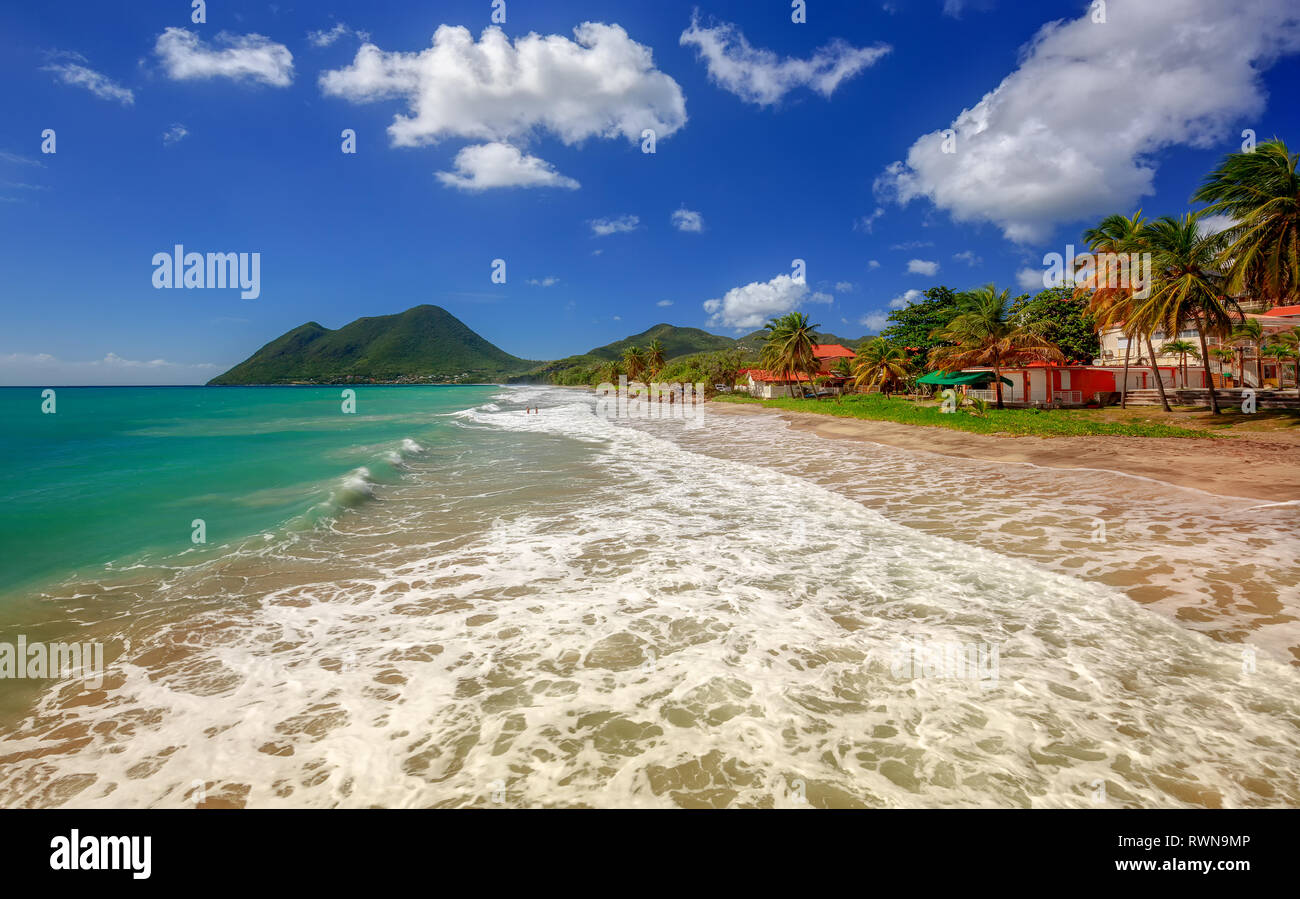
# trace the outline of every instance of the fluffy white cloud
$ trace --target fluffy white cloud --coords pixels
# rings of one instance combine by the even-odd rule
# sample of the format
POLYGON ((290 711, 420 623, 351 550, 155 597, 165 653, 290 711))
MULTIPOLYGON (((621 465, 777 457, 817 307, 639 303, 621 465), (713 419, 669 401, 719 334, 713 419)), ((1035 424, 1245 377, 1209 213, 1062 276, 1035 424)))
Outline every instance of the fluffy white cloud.
POLYGON ((966 250, 953 255, 953 259, 957 261, 965 261, 969 266, 973 267, 982 263, 982 258, 970 250, 966 250))
POLYGON ((162 136, 163 143, 167 145, 174 144, 185 138, 189 133, 187 128, 182 123, 175 123, 162 136))
POLYGON ((882 312, 873 312, 865 315, 859 320, 859 324, 865 326, 872 332, 879 332, 888 326, 889 322, 886 314, 882 312))
POLYGON ((933 276, 939 271, 939 264, 933 261, 918 259, 912 259, 908 262, 907 269, 908 273, 913 274, 920 274, 926 276, 933 276))
POLYGON ((811 292, 805 280, 797 281, 789 274, 781 274, 767 282, 755 282, 728 290, 721 299, 710 299, 703 304, 704 310, 710 314, 708 325, 749 329, 755 329, 763 326, 770 318, 790 312, 805 302, 828 303, 833 301, 829 294, 811 292))
POLYGON ((639 217, 632 215, 627 215, 612 219, 599 219, 593 220, 589 223, 595 236, 606 236, 617 233, 624 233, 634 231, 639 227, 639 217))
POLYGON ((672 213, 672 223, 678 230, 686 232, 702 232, 703 228, 703 222, 702 215, 698 212, 693 211, 682 208, 672 213))
POLYGON ((218 49, 200 39, 198 35, 186 29, 169 26, 158 38, 155 45, 155 52, 168 76, 175 80, 204 79, 219 77, 260 82, 271 86, 285 87, 291 84, 293 76, 292 53, 284 46, 258 34, 236 35, 220 31, 215 40, 222 48, 218 49))
POLYGON ((549 276, 541 279, 529 279, 527 283, 533 286, 548 287, 552 286, 559 282, 558 278, 553 276, 549 276))
POLYGON ((1008 239, 1022 243, 1047 239, 1055 225, 1131 210, 1138 198, 1153 193, 1154 153, 1170 145, 1215 146, 1235 135, 1234 124, 1258 116, 1265 106, 1258 73, 1281 54, 1300 50, 1300 19, 1291 0, 1160 0, 1109 0, 1106 23, 1093 23, 1088 12, 1078 19, 1046 23, 1022 51, 1019 68, 954 121, 955 151, 945 153, 942 130, 921 136, 909 149, 906 162, 894 162, 877 181, 877 189, 903 203, 922 196, 949 212, 956 222, 995 222, 1008 239))
POLYGON ((204 383, 219 372, 218 366, 209 363, 191 364, 175 363, 162 359, 143 361, 128 360, 110 352, 102 359, 90 361, 65 361, 48 354, 18 354, 0 355, 0 385, 54 387, 62 385, 159 385, 204 383))
POLYGON ((880 261, 873 259, 868 261, 867 265, 869 270, 874 270, 880 268, 880 261))
POLYGON ((105 75, 78 63, 65 62, 51 64, 43 67, 44 71, 52 72, 58 80, 67 85, 83 87, 99 98, 122 103, 126 106, 134 105, 134 92, 123 87, 105 75))
POLYGON ((722 23, 714 27, 702 27, 694 17, 690 27, 681 34, 680 43, 685 46, 695 46, 698 57, 704 60, 711 80, 746 101, 759 105, 770 105, 778 102, 790 91, 798 87, 806 87, 828 98, 840 84, 876 62, 891 50, 885 43, 856 49, 839 38, 816 51, 810 59, 784 58, 769 50, 754 48, 734 24, 722 23))
POLYGON ((854 285, 850 282, 845 281, 835 282, 834 289, 835 291, 841 293, 846 293, 850 292, 854 289, 854 285))
POLYGON ((446 185, 469 191, 480 191, 493 188, 510 188, 557 187, 576 190, 580 185, 577 181, 560 174, 548 163, 534 156, 526 155, 511 145, 499 142, 487 144, 467 146, 459 151, 454 160, 455 172, 437 172, 437 178, 446 185))
POLYGON ((408 102, 410 115, 397 115, 388 130, 395 146, 419 146, 450 136, 492 141, 523 139, 545 130, 571 145, 591 137, 640 139, 643 129, 653 129, 659 139, 672 134, 686 124, 685 99, 675 80, 654 68, 650 49, 630 39, 622 27, 588 22, 574 29, 575 41, 560 35, 526 34, 512 42, 498 26, 485 28, 476 42, 467 28, 442 25, 435 31, 431 48, 412 53, 386 52, 369 42, 360 47, 351 65, 320 75, 322 93, 360 103, 398 98, 408 102))
POLYGON ((673 305, 673 301, 669 300, 660 300, 656 305, 660 307, 668 307, 673 305))
POLYGON ((1026 267, 1019 269, 1016 273, 1016 281, 1021 290, 1034 291, 1045 289, 1045 269, 1039 268, 1026 267))
POLYGON ((894 297, 888 302, 891 309, 901 309, 925 298, 923 292, 917 289, 910 289, 901 294, 894 297))

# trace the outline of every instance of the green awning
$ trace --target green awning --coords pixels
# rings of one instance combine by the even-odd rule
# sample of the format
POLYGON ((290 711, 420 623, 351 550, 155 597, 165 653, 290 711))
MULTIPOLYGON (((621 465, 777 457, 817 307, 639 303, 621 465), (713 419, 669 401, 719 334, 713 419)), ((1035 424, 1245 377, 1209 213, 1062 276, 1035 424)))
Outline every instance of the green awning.
MULTIPOLYGON (((936 371, 926 374, 917 380, 917 384, 927 384, 943 386, 962 386, 983 387, 992 382, 994 378, 993 373, 985 371, 977 372, 952 372, 936 371)), ((1007 385, 1013 385, 1012 381, 1003 375, 1000 380, 1007 385)))

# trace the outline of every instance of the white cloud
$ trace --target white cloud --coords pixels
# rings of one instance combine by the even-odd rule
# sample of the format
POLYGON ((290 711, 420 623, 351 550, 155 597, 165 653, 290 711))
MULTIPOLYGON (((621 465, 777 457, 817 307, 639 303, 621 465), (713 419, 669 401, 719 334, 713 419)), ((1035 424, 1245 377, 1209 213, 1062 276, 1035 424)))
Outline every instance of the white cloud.
POLYGON ((770 318, 790 312, 805 302, 830 303, 833 298, 828 294, 810 292, 806 281, 795 281, 789 274, 781 274, 767 282, 755 282, 728 290, 721 299, 710 299, 703 304, 704 310, 710 314, 708 325, 749 329, 755 329, 763 326, 770 318))
POLYGON ((923 292, 917 289, 910 289, 901 294, 894 297, 888 302, 891 309, 901 309, 919 301, 925 299, 923 292))
POLYGON ((912 259, 908 262, 907 269, 908 273, 913 274, 920 274, 926 276, 933 276, 939 271, 939 264, 933 261, 918 259, 912 259))
POLYGON ((617 233, 624 233, 634 231, 639 227, 639 217, 632 215, 625 215, 615 219, 597 219, 589 222, 595 236, 606 236, 617 233))
POLYGON ((979 265, 984 261, 980 257, 971 250, 966 250, 954 254, 952 258, 957 261, 963 261, 972 267, 979 265))
POLYGON ((837 292, 842 293, 846 293, 850 292, 854 289, 854 285, 850 282, 844 281, 836 282, 833 289, 837 292))
POLYGON ((698 212, 688 210, 683 207, 672 214, 672 224, 679 230, 685 232, 703 232, 703 222, 702 215, 698 212))
POLYGON ((884 213, 883 207, 876 207, 874 211, 869 215, 863 216, 855 220, 853 224, 853 230, 868 233, 872 233, 875 223, 884 213))
POLYGON ((167 145, 173 144, 185 138, 189 133, 187 128, 182 123, 175 123, 162 136, 163 143, 167 145))
POLYGON ((217 34, 215 41, 224 48, 218 49, 200 39, 198 35, 183 28, 169 27, 157 39, 154 50, 168 76, 175 80, 205 79, 218 77, 254 81, 277 87, 287 87, 293 80, 292 53, 284 46, 258 34, 236 35, 225 32, 217 34))
POLYGON ((1290 0, 1243 0, 1229 4, 1213 0, 1110 0, 1105 24, 1094 24, 1088 16, 1045 24, 1021 52, 1019 68, 954 121, 955 152, 944 153, 944 134, 938 130, 916 139, 903 162, 894 162, 877 181, 877 189, 903 203, 924 196, 959 222, 993 222, 1009 240, 1023 243, 1048 239, 1054 225, 1130 210, 1138 199, 1153 192, 1156 152, 1171 145, 1221 146, 1225 138, 1236 139, 1236 123, 1254 121, 1266 105, 1258 74, 1279 55, 1300 50, 1300 21, 1290 0))
POLYGON ((869 270, 874 270, 880 268, 880 261, 873 259, 868 261, 867 265, 869 270))
POLYGON ((1040 290, 1045 289, 1045 270, 1040 268, 1027 267, 1019 269, 1016 273, 1016 280, 1019 287, 1024 290, 1040 290))
POLYGON ((668 307, 673 305, 673 301, 669 300, 660 300, 656 305, 660 307, 668 307))
POLYGON ((529 279, 527 283, 532 286, 549 287, 558 283, 559 279, 553 276, 549 276, 541 279, 529 279))
POLYGON ((1203 216, 1198 219, 1198 233, 1205 237, 1221 232, 1234 225, 1236 221, 1233 217, 1225 214, 1203 216))
POLYGON ((879 332, 888 326, 889 322, 886 314, 882 312, 867 313, 859 320, 859 324, 863 325, 873 332, 879 332))
POLYGON ((27 157, 7 151, 0 151, 0 161, 16 164, 25 165, 29 165, 37 167, 44 167, 44 163, 38 160, 27 157))
POLYGON ((120 85, 108 77, 83 65, 75 63, 55 63, 43 67, 43 70, 54 73, 58 80, 67 85, 83 87, 101 99, 119 102, 126 106, 134 105, 134 92, 120 85))
POLYGON ((934 246, 933 241, 909 241, 907 242, 902 242, 891 245, 890 249, 895 251, 902 250, 909 250, 934 246))
POLYGON ((580 185, 577 181, 560 174, 548 163, 537 157, 523 154, 519 149, 499 141, 486 144, 467 146, 459 151, 454 160, 456 172, 437 172, 437 178, 446 185, 469 191, 480 191, 493 188, 511 188, 557 187, 576 190, 580 185))
POLYGON ((63 361, 50 354, 0 354, 0 384, 13 386, 108 385, 204 384, 220 371, 216 365, 208 363, 192 364, 176 363, 161 359, 146 361, 129 360, 110 352, 102 359, 90 361, 63 361))
POLYGON ((337 22, 331 29, 311 31, 307 34, 308 41, 315 47, 320 48, 329 47, 341 38, 350 35, 354 35, 363 42, 369 42, 370 36, 367 32, 355 30, 345 23, 337 22))
POLYGON ((810 59, 782 58, 772 51, 752 47, 734 24, 722 23, 714 27, 702 27, 697 18, 693 18, 691 25, 680 37, 680 44, 695 47, 698 57, 705 61, 712 81, 744 100, 759 105, 770 105, 778 102, 790 91, 798 87, 807 87, 828 99, 840 84, 876 62, 891 50, 885 43, 856 49, 839 38, 817 50, 810 59))
POLYGON ((537 132, 548 131, 569 145, 591 137, 640 139, 643 129, 653 129, 660 140, 681 128, 686 122, 685 99, 675 80, 654 68, 650 49, 630 39, 620 26, 586 22, 574 29, 575 41, 560 35, 526 34, 512 42, 498 26, 485 28, 476 42, 467 28, 442 25, 435 31, 432 47, 418 52, 386 52, 368 42, 359 49, 351 65, 320 75, 322 93, 360 103, 401 98, 408 103, 410 115, 397 115, 388 130, 393 146, 419 146, 450 136, 493 141, 525 139, 537 132))

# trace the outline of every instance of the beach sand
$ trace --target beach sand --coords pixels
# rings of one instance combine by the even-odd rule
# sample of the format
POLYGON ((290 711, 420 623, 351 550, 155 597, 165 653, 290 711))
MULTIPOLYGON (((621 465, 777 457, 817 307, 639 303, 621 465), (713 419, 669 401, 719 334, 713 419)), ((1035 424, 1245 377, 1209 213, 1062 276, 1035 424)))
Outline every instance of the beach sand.
POLYGON ((749 404, 709 403, 708 414, 778 416, 792 427, 829 438, 865 441, 915 451, 990 462, 1030 464, 1045 467, 1116 472, 1219 495, 1281 502, 1300 501, 1300 438, 1290 433, 1269 432, 1222 439, 1105 437, 1040 437, 979 434, 948 429, 780 410, 749 404))

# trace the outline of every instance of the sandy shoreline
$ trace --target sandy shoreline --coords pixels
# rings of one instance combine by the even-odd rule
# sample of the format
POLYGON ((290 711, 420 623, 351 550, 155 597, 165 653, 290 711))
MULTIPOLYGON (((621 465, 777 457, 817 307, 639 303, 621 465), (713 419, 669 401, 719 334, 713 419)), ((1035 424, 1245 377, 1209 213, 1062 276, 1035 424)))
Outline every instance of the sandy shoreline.
POLYGON ((946 429, 781 410, 753 405, 709 403, 708 414, 778 416, 796 430, 810 431, 822 437, 864 441, 909 450, 990 462, 1025 463, 1051 468, 1101 470, 1139 477, 1222 496, 1281 502, 1300 501, 1300 444, 1284 438, 1259 435, 1226 439, 1098 437, 1062 437, 994 436, 946 429))

